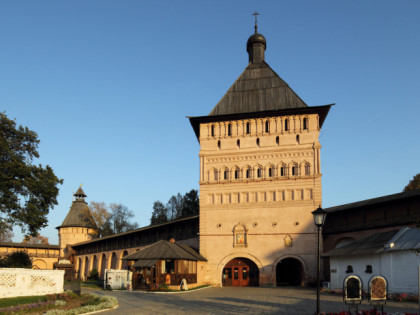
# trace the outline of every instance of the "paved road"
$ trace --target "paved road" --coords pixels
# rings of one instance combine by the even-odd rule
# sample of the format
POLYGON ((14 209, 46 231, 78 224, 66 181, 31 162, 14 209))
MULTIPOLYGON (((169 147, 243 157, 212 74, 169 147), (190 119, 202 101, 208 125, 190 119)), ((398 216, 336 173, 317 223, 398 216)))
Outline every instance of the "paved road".
MULTIPOLYGON (((295 314, 312 315, 316 308, 316 293, 314 289, 302 288, 254 288, 250 287, 238 288, 216 288, 212 287, 188 292, 174 293, 162 293, 131 291, 93 291, 99 295, 112 295, 118 298, 119 308, 103 313, 108 315, 119 314, 205 314, 295 314)), ((321 310, 325 312, 337 312, 347 309, 343 302, 341 297, 321 294, 321 310)), ((417 303, 400 303, 390 302, 385 307, 385 311, 393 314, 416 313, 418 309, 417 303)), ((364 310, 373 309, 365 301, 359 309, 364 310)))

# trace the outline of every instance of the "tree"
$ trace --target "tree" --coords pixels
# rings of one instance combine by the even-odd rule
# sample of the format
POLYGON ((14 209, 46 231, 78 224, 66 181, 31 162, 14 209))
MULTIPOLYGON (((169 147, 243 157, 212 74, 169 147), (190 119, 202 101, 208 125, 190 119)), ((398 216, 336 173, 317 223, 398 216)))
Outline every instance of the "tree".
POLYGON ((24 233, 28 230, 29 235, 36 235, 39 229, 46 226, 48 222, 47 216, 49 212, 57 203, 57 197, 59 190, 57 186, 63 183, 62 179, 57 178, 50 166, 34 165, 33 162, 35 158, 39 158, 39 154, 37 150, 39 142, 37 138, 37 134, 26 127, 16 126, 16 122, 7 118, 4 112, 0 114, 0 232, 12 228, 13 225, 18 225, 24 233))
POLYGON ((10 230, 2 230, 4 231, 0 231, 0 242, 12 242, 12 237, 13 239, 14 233, 10 230))
POLYGON ((109 207, 103 202, 96 202, 92 201, 89 205, 90 210, 95 221, 98 227, 99 236, 101 236, 101 237, 110 235, 114 234, 114 232, 111 226, 111 218, 112 214, 111 213, 108 209, 109 207))
POLYGON ((26 268, 31 269, 32 267, 32 262, 29 256, 26 252, 22 251, 17 251, 19 252, 14 252, 7 256, 3 257, 0 261, 0 267, 13 268, 26 268))
POLYGON ((26 235, 23 240, 22 243, 33 244, 39 244, 48 245, 49 243, 48 237, 41 236, 39 233, 35 236, 26 235))
POLYGON ((134 217, 134 213, 125 206, 120 204, 111 204, 110 206, 112 215, 111 216, 112 226, 114 234, 115 233, 120 233, 132 230, 138 227, 137 223, 132 223, 128 220, 134 217))
POLYGON ((191 191, 185 194, 182 200, 181 218, 182 217, 190 216, 193 215, 197 215, 199 212, 199 200, 198 191, 193 189, 191 191))
POLYGON ((125 206, 121 204, 117 204, 113 203, 108 206, 103 202, 96 202, 92 201, 89 206, 89 207, 97 225, 99 230, 99 235, 102 237, 124 232, 137 228, 138 224, 134 222, 130 222, 130 219, 134 217, 134 213, 125 206))
POLYGON ((403 191, 404 192, 410 191, 411 190, 420 189, 420 173, 419 173, 414 176, 413 177, 413 178, 405 187, 403 191))
POLYGON ((161 223, 181 218, 188 216, 197 215, 199 212, 199 196, 197 190, 192 189, 191 191, 187 193, 183 196, 179 193, 171 197, 165 207, 162 202, 158 201, 154 202, 152 216, 150 220, 152 225, 153 224, 161 223))
POLYGON ((167 213, 167 219, 169 220, 173 220, 177 218, 179 214, 180 215, 181 215, 183 200, 182 201, 183 198, 179 192, 175 197, 175 195, 171 197, 166 205, 167 213))
POLYGON ((153 211, 151 219, 151 225, 156 224, 163 223, 168 221, 167 214, 167 210, 163 203, 159 201, 155 201, 153 205, 153 211))

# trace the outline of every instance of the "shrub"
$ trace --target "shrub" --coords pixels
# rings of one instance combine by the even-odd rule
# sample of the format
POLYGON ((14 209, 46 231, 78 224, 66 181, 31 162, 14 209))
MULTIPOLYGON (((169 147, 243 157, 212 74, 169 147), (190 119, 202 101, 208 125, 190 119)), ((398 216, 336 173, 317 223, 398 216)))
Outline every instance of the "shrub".
POLYGON ((98 280, 99 278, 99 273, 97 269, 93 269, 90 271, 89 278, 89 279, 94 280, 98 280))

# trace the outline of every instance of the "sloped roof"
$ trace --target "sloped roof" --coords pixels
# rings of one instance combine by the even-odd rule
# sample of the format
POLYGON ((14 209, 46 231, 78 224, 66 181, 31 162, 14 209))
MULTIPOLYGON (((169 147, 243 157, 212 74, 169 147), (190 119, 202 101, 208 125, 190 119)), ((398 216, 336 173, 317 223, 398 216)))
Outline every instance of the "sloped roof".
POLYGON ((4 242, 0 242, 0 247, 20 248, 28 248, 47 249, 60 249, 60 247, 59 245, 41 244, 32 244, 28 243, 4 242))
POLYGON ((86 197, 86 195, 83 190, 81 186, 79 186, 79 187, 75 194, 73 195, 76 196, 82 196, 86 197))
POLYGON ((156 229, 161 227, 166 226, 180 222, 185 221, 197 219, 199 218, 199 215, 194 215, 192 216, 184 217, 182 218, 166 222, 147 226, 135 229, 125 232, 123 232, 115 234, 94 239, 87 241, 81 242, 76 244, 72 244, 73 249, 74 248, 85 245, 114 239, 119 237, 137 233, 137 232, 156 229))
POLYGON ((77 227, 98 228, 87 204, 84 200, 77 200, 73 201, 69 212, 61 225, 57 227, 57 229, 65 227, 77 227))
POLYGON ((326 253, 323 253, 322 256, 331 256, 354 255, 367 254, 380 253, 385 247, 388 241, 396 234, 397 234, 398 230, 394 230, 392 231, 377 233, 369 236, 360 240, 352 242, 348 244, 341 247, 336 248, 326 253))
POLYGON ((369 199, 351 203, 336 206, 324 209, 326 211, 329 213, 357 208, 369 206, 377 204, 400 200, 404 199, 420 197, 420 189, 415 189, 417 190, 413 190, 406 192, 398 193, 390 195, 369 199))
POLYGON ((149 260, 149 261, 161 259, 179 259, 201 261, 206 261, 206 259, 202 256, 196 252, 190 247, 186 245, 177 242, 173 243, 165 240, 161 240, 153 244, 138 251, 128 255, 121 259, 128 260, 149 260))
POLYGON ((367 237, 337 248, 322 254, 323 257, 332 256, 354 255, 371 254, 377 254, 382 252, 406 250, 420 250, 420 229, 404 227, 403 229, 373 234, 367 237))
POLYGON ((209 114, 209 116, 236 114, 289 109, 296 108, 309 107, 288 85, 285 81, 280 78, 270 67, 266 62, 256 63, 251 62, 209 114))

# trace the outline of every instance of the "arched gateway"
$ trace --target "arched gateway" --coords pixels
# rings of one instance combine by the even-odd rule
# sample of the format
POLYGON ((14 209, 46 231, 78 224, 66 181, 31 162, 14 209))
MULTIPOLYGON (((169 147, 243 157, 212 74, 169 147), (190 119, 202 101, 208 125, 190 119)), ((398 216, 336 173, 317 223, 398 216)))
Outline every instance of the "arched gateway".
POLYGON ((235 286, 239 287, 250 286, 259 286, 259 270, 257 266, 254 262, 249 259, 238 257, 240 258, 235 258, 230 261, 224 266, 222 274, 222 286, 235 286))
POLYGON ((294 258, 286 258, 277 263, 276 270, 276 280, 277 286, 285 285, 288 286, 304 286, 304 271, 302 263, 298 260, 294 258))

